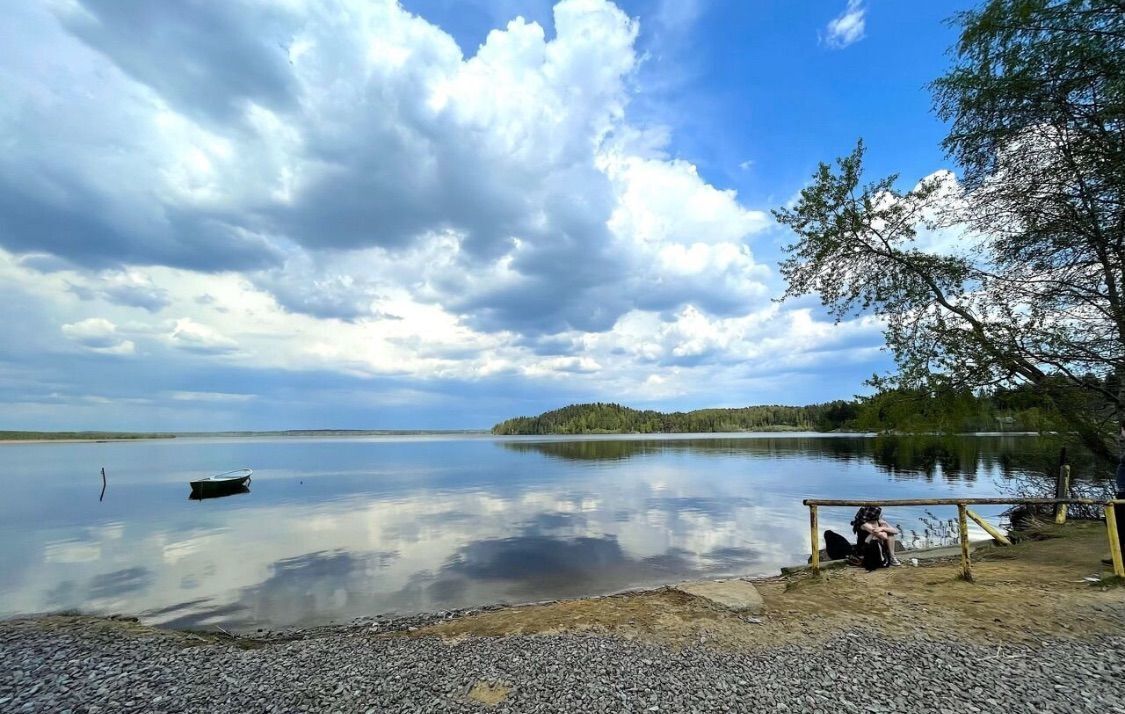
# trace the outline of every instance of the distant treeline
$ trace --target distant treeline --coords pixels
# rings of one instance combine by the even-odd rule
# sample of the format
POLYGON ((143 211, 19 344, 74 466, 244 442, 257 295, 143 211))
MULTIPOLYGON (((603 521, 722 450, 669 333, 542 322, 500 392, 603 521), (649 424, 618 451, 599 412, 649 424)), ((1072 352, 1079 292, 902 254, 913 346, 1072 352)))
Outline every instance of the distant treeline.
POLYGON ((169 439, 179 437, 203 438, 212 437, 339 437, 374 436, 434 435, 480 434, 487 433, 481 429, 462 429, 458 430, 392 429, 369 430, 347 429, 311 429, 307 430, 240 431, 153 433, 93 431, 67 431, 51 432, 29 431, 0 431, 0 441, 56 441, 169 439))
POLYGON ((59 440, 121 440, 174 438, 175 434, 153 433, 109 432, 83 431, 61 432, 15 431, 0 431, 0 441, 36 441, 59 440))
POLYGON ((934 394, 918 390, 892 389, 867 397, 801 406, 768 405, 667 413, 649 410, 637 410, 612 403, 599 403, 572 405, 531 417, 518 417, 501 422, 492 428, 493 435, 514 435, 629 433, 706 433, 752 431, 794 431, 933 432, 956 433, 980 432, 1048 431, 1060 428, 1057 407, 1031 389, 997 389, 988 395, 965 391, 934 394))
POLYGON ((443 435, 474 434, 487 433, 481 429, 291 429, 289 430, 254 431, 185 432, 181 432, 180 436, 201 437, 347 437, 380 436, 443 435))
POLYGON ((573 405, 532 417, 516 417, 492 427, 492 433, 502 435, 533 434, 644 433, 692 433, 756 431, 811 430, 829 431, 840 427, 856 416, 855 402, 837 401, 828 403, 797 407, 773 405, 726 409, 705 409, 687 412, 664 413, 650 410, 637 410, 611 403, 600 403, 573 405))

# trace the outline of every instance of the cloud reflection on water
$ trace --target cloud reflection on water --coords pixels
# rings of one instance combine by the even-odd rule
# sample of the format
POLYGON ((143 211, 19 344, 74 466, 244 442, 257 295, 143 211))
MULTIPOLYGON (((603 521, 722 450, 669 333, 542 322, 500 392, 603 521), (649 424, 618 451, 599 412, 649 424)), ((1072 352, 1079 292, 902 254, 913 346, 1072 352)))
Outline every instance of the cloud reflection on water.
MULTIPOLYGON (((801 497, 909 497, 957 492, 984 495, 975 480, 989 488, 1024 457, 1005 452, 1003 444, 968 445, 953 457, 932 449, 882 446, 870 438, 772 438, 657 441, 454 441, 436 455, 431 444, 405 445, 312 443, 245 446, 237 461, 287 464, 259 470, 251 493, 225 502, 185 503, 179 481, 135 486, 129 509, 109 501, 86 517, 78 505, 41 529, 28 522, 3 532, 11 546, 28 555, 12 571, 4 563, 3 614, 70 608, 102 612, 143 613, 149 621, 177 626, 276 627, 340 620, 386 612, 409 612, 603 593, 689 578, 774 573, 779 566, 804 559, 807 547, 807 512, 800 504, 801 497), (942 479, 923 478, 928 463, 942 479)), ((71 497, 65 470, 55 475, 40 469, 45 503, 71 497)), ((828 510, 821 516, 825 528, 845 529, 850 512, 828 510)), ((142 458, 143 451, 116 450, 118 458, 142 458)), ((213 445, 203 441, 185 448, 204 452, 213 445)))

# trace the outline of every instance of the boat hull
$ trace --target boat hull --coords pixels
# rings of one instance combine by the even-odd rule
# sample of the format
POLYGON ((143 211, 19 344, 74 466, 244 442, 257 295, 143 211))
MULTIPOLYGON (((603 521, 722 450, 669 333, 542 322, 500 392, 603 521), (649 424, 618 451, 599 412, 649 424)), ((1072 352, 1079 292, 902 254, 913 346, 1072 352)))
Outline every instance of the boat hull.
POLYGON ((248 486, 251 480, 250 475, 236 478, 216 480, 212 479, 206 479, 190 482, 192 496, 196 498, 204 498, 222 495, 228 495, 236 493, 242 493, 248 491, 248 486))

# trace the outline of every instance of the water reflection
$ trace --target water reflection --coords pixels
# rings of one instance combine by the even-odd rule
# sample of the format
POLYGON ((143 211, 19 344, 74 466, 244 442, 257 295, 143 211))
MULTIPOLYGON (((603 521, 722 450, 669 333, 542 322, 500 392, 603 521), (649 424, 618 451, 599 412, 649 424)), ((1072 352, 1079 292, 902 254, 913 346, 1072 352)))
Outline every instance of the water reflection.
POLYGON ((154 574, 146 567, 137 566, 98 575, 90 579, 88 587, 88 596, 94 599, 114 598, 131 593, 143 591, 152 585, 155 579, 154 574))
MULTIPOLYGON (((11 497, 0 505, 0 535, 6 544, 0 564, 0 615, 63 609, 141 614, 147 621, 175 626, 276 627, 335 621, 388 612, 411 612, 602 593, 689 578, 767 573, 806 557, 808 512, 799 504, 803 497, 932 497, 956 494, 991 495, 1010 473, 1021 473, 1046 455, 1035 440, 1006 438, 912 441, 879 438, 797 437, 670 439, 493 439, 198 441, 183 443, 36 447, 5 450, 13 469, 11 497), (181 491, 188 476, 230 462, 255 464, 254 493, 186 504, 181 491), (111 466, 116 494, 102 503, 77 497, 89 483, 74 465, 92 462, 111 466)), ((822 526, 846 532, 850 511, 825 509, 822 526)), ((888 517, 907 526, 921 513, 888 513, 888 517)))
POLYGON ((193 501, 197 501, 222 498, 246 494, 250 493, 250 488, 244 485, 228 487, 226 490, 221 491, 203 492, 193 492, 189 494, 188 499, 193 501))
MULTIPOLYGON (((843 462, 871 461, 881 470, 893 476, 976 480, 979 473, 998 471, 1005 476, 1029 471, 1052 472, 1058 466, 1061 443, 1052 439, 1022 435, 990 435, 974 437, 930 435, 892 436, 756 436, 755 438, 721 437, 660 439, 638 438, 624 440, 607 437, 511 441, 498 442, 503 448, 518 452, 533 452, 564 460, 606 462, 686 452, 713 457, 746 457, 762 459, 807 458, 811 456, 843 462)), ((1072 450, 1071 460, 1077 459, 1087 473, 1095 467, 1091 459, 1072 450)))

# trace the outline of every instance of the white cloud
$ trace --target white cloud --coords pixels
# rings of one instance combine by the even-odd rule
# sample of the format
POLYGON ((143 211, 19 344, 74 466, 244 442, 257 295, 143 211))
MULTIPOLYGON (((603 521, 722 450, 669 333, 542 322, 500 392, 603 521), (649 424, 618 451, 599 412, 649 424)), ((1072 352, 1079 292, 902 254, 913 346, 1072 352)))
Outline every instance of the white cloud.
MULTIPOLYGON (((970 229, 962 220, 966 202, 964 190, 955 175, 949 169, 940 169, 920 179, 911 190, 918 191, 925 186, 935 188, 924 201, 914 200, 904 206, 913 218, 913 226, 916 232, 911 248, 944 256, 981 254, 986 248, 983 235, 970 229)), ((878 197, 878 208, 890 207, 896 201, 890 193, 878 197)))
POLYGON ((172 391, 168 395, 170 399, 177 401, 229 403, 234 402, 246 402, 253 401, 256 397, 252 394, 245 394, 218 392, 172 391))
MULTIPOLYGON (((26 308, 19 341, 28 363, 60 347, 151 357, 154 372, 202 374, 220 368, 409 381, 378 392, 421 398, 419 383, 531 379, 621 397, 695 392, 773 364, 800 366, 799 350, 856 349, 846 340, 870 335, 868 325, 847 325, 838 333, 811 317, 806 325, 768 301, 778 291, 777 276, 756 258, 753 244, 769 225, 767 214, 744 205, 735 191, 714 185, 692 162, 670 157, 671 128, 630 122, 638 65, 637 22, 606 0, 563 0, 554 8, 554 33, 521 18, 495 29, 468 58, 446 32, 388 0, 146 6, 147 22, 174 29, 159 46, 135 33, 137 5, 77 0, 63 4, 19 4, 12 22, 24 29, 0 57, 0 91, 20 111, 0 113, 0 132, 15 139, 0 159, 0 289, 26 308)), ((153 392, 180 410, 215 402, 241 403, 242 384, 162 384, 153 392)), ((662 4, 663 20, 690 21, 700 4, 662 4)), ((59 377, 43 366, 45 395, 59 377)))
MULTIPOLYGON (((81 264, 159 264, 210 271, 241 270, 291 311, 348 320, 380 316, 379 298, 401 289, 441 304, 481 330, 551 332, 574 328, 603 331, 630 308, 684 305, 702 285, 723 286, 697 299, 706 309, 729 310, 767 276, 744 247, 712 249, 706 259, 694 244, 743 243, 766 224, 764 214, 743 210, 733 192, 714 190, 689 163, 661 161, 657 152, 669 137, 663 127, 634 128, 628 123, 629 81, 636 67, 637 23, 605 0, 564 0, 555 7, 553 39, 536 23, 517 19, 490 33, 475 55, 466 59, 448 34, 390 1, 341 0, 326 7, 302 2, 158 10, 147 21, 177 26, 172 48, 158 48, 134 36, 132 9, 81 0, 49 15, 30 7, 23 11, 42 45, 54 47, 54 74, 45 74, 30 50, 0 66, 0 79, 26 111, 0 117, 5 133, 21 136, 20 150, 0 158, 0 209, 6 192, 13 200, 4 237, 11 249, 55 253, 81 264), (642 222, 647 209, 677 223, 644 239, 651 249, 638 263, 631 226, 612 231, 626 216, 642 222), (156 59, 157 49, 193 59, 195 74, 156 59), (690 276, 668 259, 693 250, 700 269, 690 276), (246 60, 235 72, 216 61, 216 46, 246 60), (419 266, 417 257, 437 242, 446 253, 437 263, 419 266), (639 275, 627 291, 614 284, 624 274, 639 275), (61 241, 59 237, 81 233, 89 240, 61 241), (42 100, 47 86, 56 94, 53 104, 42 100), (702 274, 713 267, 722 275, 711 281, 702 274)), ((106 285, 86 287, 123 304, 156 312, 166 308, 165 286, 137 284, 135 270, 107 272, 106 285)))
POLYGON ((227 354, 237 350, 238 346, 235 341, 217 332, 214 328, 185 317, 178 319, 168 337, 170 344, 178 349, 201 354, 227 354))
POLYGON ((862 0, 848 0, 847 5, 843 12, 828 23, 824 40, 828 46, 837 49, 842 49, 863 39, 865 35, 865 21, 866 9, 863 4, 862 0))
POLYGON ((61 325, 62 334, 72 341, 91 351, 104 354, 129 355, 135 353, 135 346, 133 342, 125 339, 120 336, 114 323, 104 318, 89 318, 73 323, 61 325))
POLYGON ((154 285, 149 277, 136 270, 105 272, 101 277, 102 285, 97 289, 110 302, 121 305, 140 308, 153 313, 158 312, 170 303, 167 290, 154 285))

